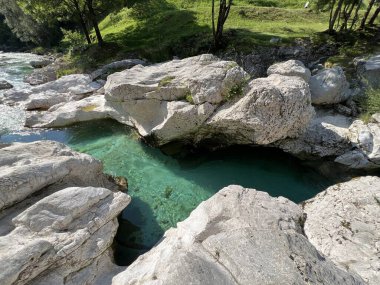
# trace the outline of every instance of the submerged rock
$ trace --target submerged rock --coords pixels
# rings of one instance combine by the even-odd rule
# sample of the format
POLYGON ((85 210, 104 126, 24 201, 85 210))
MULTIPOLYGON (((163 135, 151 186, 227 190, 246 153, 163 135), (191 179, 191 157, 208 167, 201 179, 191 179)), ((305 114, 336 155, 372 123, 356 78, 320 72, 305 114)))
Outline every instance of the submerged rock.
POLYGON ((312 99, 312 103, 318 105, 323 105, 334 104, 346 101, 350 97, 351 93, 349 89, 349 84, 346 79, 343 69, 340 67, 335 67, 333 68, 325 69, 319 72, 315 75, 311 77, 310 83, 310 87, 312 99))
POLYGON ((176 229, 171 229, 166 232, 161 242, 149 252, 141 256, 123 272, 115 276, 112 281, 112 285, 135 284, 203 284, 325 284, 343 285, 352 284, 365 284, 363 280, 355 274, 350 274, 336 267, 332 262, 325 258, 314 248, 303 234, 302 225, 304 217, 301 207, 284 198, 272 198, 266 193, 244 188, 237 186, 230 186, 225 188, 208 200, 200 204, 191 214, 189 218, 178 224, 176 229))
POLYGON ((379 245, 380 235, 380 178, 376 177, 361 177, 345 183, 338 184, 329 188, 312 199, 305 202, 303 207, 307 217, 304 228, 306 236, 313 245, 327 257, 341 268, 350 272, 358 274, 370 285, 380 284, 380 249, 379 245))
POLYGON ((4 90, 14 88, 12 87, 14 86, 5 80, 0 80, 0 90, 4 90))
POLYGON ((311 77, 311 73, 309 69, 305 67, 303 63, 301 61, 295 60, 289 60, 289 61, 278 63, 273 65, 268 68, 267 73, 268 75, 275 74, 283 75, 288 76, 294 76, 299 77, 303 79, 308 83, 311 77))

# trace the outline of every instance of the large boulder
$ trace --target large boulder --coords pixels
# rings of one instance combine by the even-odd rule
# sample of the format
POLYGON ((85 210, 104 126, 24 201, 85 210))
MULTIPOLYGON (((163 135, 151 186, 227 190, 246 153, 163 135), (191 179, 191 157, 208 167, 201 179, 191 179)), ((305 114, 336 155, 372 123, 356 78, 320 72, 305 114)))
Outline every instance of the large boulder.
POLYGON ((51 64, 55 61, 54 60, 53 58, 42 58, 42 59, 31 61, 30 64, 33 68, 42 68, 51 64))
POLYGON ((57 104, 50 108, 44 112, 40 112, 28 113, 25 122, 25 126, 34 128, 51 127, 62 127, 71 125, 80 122, 110 118, 113 110, 107 107, 105 99, 103 95, 98 95, 94 96, 91 96, 78 101, 57 104))
POLYGON ((330 187, 325 191, 319 194, 314 198, 305 202, 303 206, 307 217, 304 228, 306 235, 311 243, 320 251, 337 265, 341 268, 350 272, 359 274, 369 285, 380 285, 380 178, 376 177, 362 177, 330 187))
POLYGON ((212 55, 208 54, 179 60, 175 60, 168 62, 144 67, 139 65, 125 71, 109 75, 105 89, 108 101, 113 102, 124 102, 130 100, 145 100, 154 99, 162 101, 172 101, 179 100, 191 97, 194 104, 201 104, 207 102, 214 104, 219 104, 228 96, 231 89, 238 85, 244 84, 248 77, 242 68, 238 67, 236 63, 229 61, 222 61, 212 55))
POLYGON ((12 87, 14 86, 5 80, 0 80, 0 90, 4 90, 14 88, 12 87))
POLYGON ((1 145, 0 151, 0 283, 5 285, 18 284, 52 284, 59 285, 92 284, 110 284, 112 276, 122 269, 113 264, 111 248, 118 226, 117 217, 130 201, 129 196, 119 191, 119 187, 103 174, 102 164, 88 155, 77 153, 60 143, 48 141, 41 141, 32 143, 18 143, 10 145, 1 145))
POLYGON ((39 109, 46 109, 60 102, 67 102, 68 98, 66 98, 70 95, 69 100, 78 100, 82 99, 84 95, 88 95, 103 87, 98 83, 93 81, 89 75, 83 74, 72 74, 74 75, 63 76, 57 80, 23 90, 11 90, 4 93, 0 98, 0 103, 10 105, 15 105, 28 106, 25 108, 32 109, 32 108, 39 109))
POLYGON ((311 92, 312 99, 312 103, 316 105, 323 105, 334 104, 346 101, 350 97, 351 93, 349 89, 349 84, 346 79, 343 69, 340 67, 332 67, 334 68, 325 69, 312 76, 309 83, 311 92))
POLYGON ((133 66, 140 65, 146 65, 146 63, 144 60, 136 59, 126 59, 107 64, 91 73, 91 77, 93 80, 98 79, 106 79, 109 74, 132 68, 133 66))
POLYGON ((311 73, 309 69, 304 66, 304 65, 301 61, 297 60, 290 60, 288 61, 274 64, 268 68, 267 73, 268 75, 277 74, 288 76, 295 76, 299 77, 303 79, 308 83, 311 77, 311 73))
POLYGON ((108 179, 102 173, 103 168, 101 163, 88 155, 78 153, 71 150, 64 145, 56 142, 48 141, 39 141, 32 143, 18 143, 0 149, 0 210, 10 207, 24 200, 28 197, 35 194, 49 185, 51 190, 71 186, 104 186, 109 185, 108 179))
POLYGON ((358 71, 359 75, 363 78, 365 84, 369 84, 370 87, 375 88, 380 88, 380 54, 372 57, 366 60, 363 60, 358 63, 358 71))
POLYGON ((303 234, 302 225, 304 217, 301 207, 284 198, 272 198, 266 193, 244 188, 237 186, 230 186, 225 188, 208 200, 200 204, 184 222, 178 223, 177 228, 167 231, 159 244, 147 253, 141 256, 124 271, 113 278, 112 285, 143 284, 203 284, 318 284, 330 285, 366 284, 358 275, 348 273, 336 267, 332 262, 325 258, 314 248, 303 234))
POLYGON ((317 115, 313 118, 303 134, 294 139, 285 139, 274 144, 285 151, 304 159, 323 158, 328 158, 350 169, 363 169, 368 170, 380 168, 380 123, 375 121, 367 124, 357 118, 357 120, 338 114, 331 110, 318 110, 317 115))
POLYGON ((310 120, 314 114, 314 110, 311 104, 310 91, 307 83, 299 77, 285 76, 274 74, 266 78, 255 79, 249 83, 244 96, 228 102, 217 110, 213 116, 207 122, 206 135, 226 137, 229 143, 266 145, 282 139, 296 137, 301 134, 308 125, 310 120))
POLYGON ((59 191, 44 198, 13 218, 12 222, 15 228, 7 235, 0 237, 0 283, 5 285, 18 284, 92 284, 105 263, 110 262, 109 250, 118 227, 117 216, 129 203, 130 198, 121 192, 114 193, 107 189, 90 187, 83 188, 71 187, 59 191))

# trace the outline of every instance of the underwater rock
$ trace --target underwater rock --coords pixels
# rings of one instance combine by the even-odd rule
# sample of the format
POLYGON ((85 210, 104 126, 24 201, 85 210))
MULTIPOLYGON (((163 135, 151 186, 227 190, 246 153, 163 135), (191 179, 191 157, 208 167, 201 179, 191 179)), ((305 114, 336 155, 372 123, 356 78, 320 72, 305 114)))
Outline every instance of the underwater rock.
POLYGON ((306 201, 303 205, 304 210, 307 215, 304 228, 306 235, 311 243, 322 253, 342 269, 358 274, 370 285, 380 284, 380 250, 379 246, 380 234, 380 178, 368 176, 354 179, 348 182, 334 185, 310 200, 306 201))
POLYGON ((112 281, 112 285, 143 284, 203 284, 322 284, 345 284, 366 284, 358 275, 348 273, 338 268, 329 260, 323 257, 306 238, 303 234, 302 225, 304 217, 301 207, 282 197, 272 198, 266 193, 237 186, 230 186, 223 189, 208 200, 200 204, 185 221, 178 223, 177 228, 168 230, 159 244, 147 253, 141 256, 124 271, 114 277, 112 281))

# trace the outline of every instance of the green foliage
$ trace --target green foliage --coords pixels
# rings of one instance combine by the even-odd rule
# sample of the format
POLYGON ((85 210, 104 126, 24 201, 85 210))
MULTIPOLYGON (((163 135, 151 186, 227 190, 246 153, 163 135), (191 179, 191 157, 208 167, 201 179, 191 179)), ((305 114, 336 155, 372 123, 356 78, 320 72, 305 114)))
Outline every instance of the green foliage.
POLYGON ((243 95, 243 89, 245 84, 237 84, 232 87, 231 88, 228 93, 225 97, 225 98, 227 101, 231 100, 236 97, 239 97, 243 95))
POLYGON ((365 97, 359 102, 362 110, 362 118, 368 120, 369 117, 374 114, 380 112, 380 89, 374 89, 370 88, 372 89, 367 90, 365 97))
POLYGON ((67 68, 63 68, 58 70, 56 74, 57 76, 57 78, 59 78, 63 76, 79 73, 81 73, 78 69, 78 68, 73 67, 69 67, 67 68))
POLYGON ((160 81, 158 85, 160 87, 164 87, 169 85, 175 78, 174 76, 167 76, 162 79, 160 81))
POLYGON ((194 104, 194 100, 190 91, 189 90, 185 97, 185 99, 188 103, 193 104, 194 104))
POLYGON ((69 53, 73 53, 71 52, 76 51, 84 50, 86 46, 86 44, 85 42, 82 34, 76 31, 66 30, 62 28, 63 38, 63 42, 68 49, 69 53))

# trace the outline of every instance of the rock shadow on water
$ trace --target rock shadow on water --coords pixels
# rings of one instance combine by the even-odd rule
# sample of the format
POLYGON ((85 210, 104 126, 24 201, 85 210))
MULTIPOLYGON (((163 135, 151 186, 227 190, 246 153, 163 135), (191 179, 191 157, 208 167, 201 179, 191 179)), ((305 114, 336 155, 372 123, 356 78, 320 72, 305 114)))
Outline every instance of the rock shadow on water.
POLYGON ((120 266, 128 266, 140 256, 150 250, 164 234, 164 231, 154 218, 154 214, 149 204, 136 197, 131 202, 125 210, 121 214, 118 219, 119 223, 119 227, 115 238, 114 247, 114 256, 116 264, 120 266), (147 223, 149 228, 149 232, 144 231, 144 227, 147 227, 147 223))

